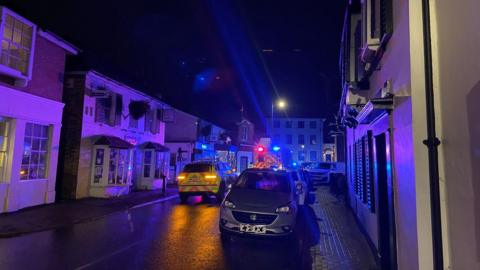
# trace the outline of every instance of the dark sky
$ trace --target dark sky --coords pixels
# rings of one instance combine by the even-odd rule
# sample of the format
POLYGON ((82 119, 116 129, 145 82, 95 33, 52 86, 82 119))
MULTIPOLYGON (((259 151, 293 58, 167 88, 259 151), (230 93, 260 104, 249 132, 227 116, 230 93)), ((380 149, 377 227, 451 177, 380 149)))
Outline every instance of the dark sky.
POLYGON ((224 126, 230 126, 240 118, 240 107, 244 107, 247 116, 261 129, 264 117, 270 117, 271 101, 278 95, 285 98, 289 105, 286 112, 287 116, 330 117, 336 111, 340 90, 338 70, 338 55, 345 3, 341 0, 299 0, 295 1, 279 0, 171 0, 167 1, 153 0, 84 0, 80 1, 62 0, 10 0, 2 3, 42 27, 52 31, 83 50, 82 57, 77 57, 69 62, 69 67, 77 67, 80 62, 109 76, 159 97, 176 107, 224 126))

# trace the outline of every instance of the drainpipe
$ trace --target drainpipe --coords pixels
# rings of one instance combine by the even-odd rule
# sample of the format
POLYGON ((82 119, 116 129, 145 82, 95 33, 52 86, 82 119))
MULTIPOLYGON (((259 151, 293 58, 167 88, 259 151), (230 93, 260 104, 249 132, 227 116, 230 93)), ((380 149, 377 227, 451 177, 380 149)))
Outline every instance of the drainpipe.
POLYGON ((436 135, 433 81, 432 56, 431 42, 430 19, 430 13, 429 0, 422 0, 422 11, 424 50, 425 78, 426 111, 427 121, 427 139, 422 142, 427 146, 428 150, 429 173, 430 187, 431 219, 432 230, 433 264, 435 270, 444 270, 443 261, 442 230, 441 221, 440 193, 439 184, 438 151, 438 146, 440 142, 436 135))

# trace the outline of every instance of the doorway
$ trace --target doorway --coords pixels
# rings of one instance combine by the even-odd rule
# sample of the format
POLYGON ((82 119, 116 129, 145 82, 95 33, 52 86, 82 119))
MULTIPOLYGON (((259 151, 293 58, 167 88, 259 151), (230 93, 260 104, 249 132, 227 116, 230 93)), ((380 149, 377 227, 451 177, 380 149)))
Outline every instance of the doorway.
POLYGON ((375 140, 376 174, 378 189, 378 217, 379 239, 379 249, 381 269, 397 269, 396 252, 396 240, 395 223, 393 189, 391 165, 390 148, 389 138, 387 133, 383 133, 375 136, 375 140))

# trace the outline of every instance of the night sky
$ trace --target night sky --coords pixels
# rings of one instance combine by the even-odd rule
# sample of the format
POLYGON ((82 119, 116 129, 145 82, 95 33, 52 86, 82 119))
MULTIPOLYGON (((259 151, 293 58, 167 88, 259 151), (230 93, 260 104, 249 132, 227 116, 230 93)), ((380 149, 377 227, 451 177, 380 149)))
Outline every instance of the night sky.
POLYGON ((244 0, 172 0, 168 1, 150 0, 127 1, 123 0, 84 0, 80 1, 58 0, 14 0, 0 2, 42 27, 53 32, 82 49, 82 56, 69 59, 68 68, 75 69, 88 67, 157 97, 178 108, 229 128, 240 118, 240 110, 243 105, 247 117, 262 130, 264 118, 270 116, 271 102, 277 96, 284 97, 288 103, 287 116, 331 118, 337 109, 340 92, 340 81, 338 73, 338 58, 345 3, 343 0, 280 1, 244 0))

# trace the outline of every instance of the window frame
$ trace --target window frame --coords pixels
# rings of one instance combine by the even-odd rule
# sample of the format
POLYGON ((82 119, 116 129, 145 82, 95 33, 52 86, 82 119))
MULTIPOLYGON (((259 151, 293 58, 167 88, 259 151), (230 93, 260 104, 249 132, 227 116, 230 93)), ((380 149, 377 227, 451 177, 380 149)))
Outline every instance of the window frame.
POLYGON ((305 121, 303 120, 299 120, 297 123, 297 128, 302 129, 306 128, 305 127, 305 121))
MULTIPOLYGON (((7 75, 22 79, 31 80, 33 67, 33 62, 35 51, 37 31, 37 26, 33 23, 12 11, 5 7, 0 7, 1 14, 0 33, 2 42, 5 39, 3 38, 6 20, 6 16, 8 15, 19 21, 24 24, 32 28, 30 49, 29 52, 30 53, 28 61, 28 65, 26 74, 25 74, 18 70, 7 65, 0 63, 1 68, 0 69, 1 72, 7 75)), ((0 59, 2 56, 2 52, 0 48, 0 59)))
POLYGON ((303 134, 298 134, 297 138, 299 146, 300 145, 305 145, 305 135, 303 134), (301 138, 303 139, 300 139, 301 138))
POLYGON ((23 151, 20 169, 20 181, 43 180, 48 179, 49 175, 50 156, 51 140, 51 126, 49 125, 41 124, 33 122, 26 122, 25 127, 23 141, 23 151), (42 177, 30 178, 30 169, 32 165, 37 168, 37 173, 39 172, 39 168, 42 167, 44 168, 44 173, 42 177), (30 138, 30 153, 28 156, 28 163, 24 163, 25 155, 25 142, 28 137, 30 138), (44 137, 42 131, 40 136, 35 135, 35 131, 37 126, 45 128, 46 137, 44 137), (32 163, 32 159, 34 152, 38 155, 37 159, 38 163, 32 163), (32 125, 31 134, 27 137, 27 131, 28 125, 32 125), (35 150, 33 150, 34 146, 34 140, 38 140, 38 148, 35 150), (41 155, 44 154, 44 164, 41 163, 41 155), (25 174, 21 173, 26 166, 27 170, 25 174), (42 149, 44 144, 46 145, 43 151, 42 149), (21 176, 26 174, 26 177, 21 176))
POLYGON ((0 141, 0 183, 8 182, 7 181, 8 177, 7 176, 7 172, 9 164, 9 151, 10 147, 11 127, 11 119, 6 117, 1 117, 0 115, 0 123, 3 122, 5 123, 4 133, 2 135, 0 132, 0 137, 3 137, 3 140, 0 141))

